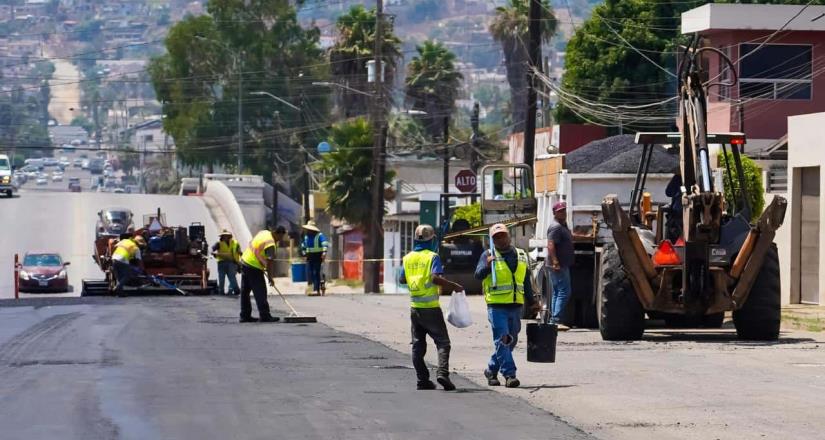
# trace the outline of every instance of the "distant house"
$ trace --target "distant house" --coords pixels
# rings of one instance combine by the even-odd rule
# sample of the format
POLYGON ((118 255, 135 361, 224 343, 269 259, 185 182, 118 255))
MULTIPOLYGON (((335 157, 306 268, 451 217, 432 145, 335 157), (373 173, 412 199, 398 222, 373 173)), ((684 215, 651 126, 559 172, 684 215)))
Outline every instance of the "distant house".
POLYGON ((83 144, 88 143, 89 134, 83 127, 67 125, 48 126, 49 136, 52 142, 56 147, 65 144, 71 144, 73 141, 78 140, 83 144))
MULTIPOLYGON (((757 4, 707 4, 682 14, 682 33, 687 34, 697 33, 704 38, 706 46, 717 48, 730 57, 739 75, 739 82, 733 86, 714 86, 709 89, 708 123, 710 131, 729 132, 744 130, 748 138, 747 152, 754 152, 768 147, 787 134, 789 116, 825 111, 825 77, 821 68, 825 59, 825 6, 812 6, 757 4)), ((708 79, 725 82, 733 80, 731 71, 718 55, 708 54, 708 79)))
POLYGON ((170 151, 174 149, 174 143, 171 137, 163 130, 161 119, 153 119, 135 125, 129 128, 124 134, 128 139, 130 146, 137 151, 156 152, 170 151))

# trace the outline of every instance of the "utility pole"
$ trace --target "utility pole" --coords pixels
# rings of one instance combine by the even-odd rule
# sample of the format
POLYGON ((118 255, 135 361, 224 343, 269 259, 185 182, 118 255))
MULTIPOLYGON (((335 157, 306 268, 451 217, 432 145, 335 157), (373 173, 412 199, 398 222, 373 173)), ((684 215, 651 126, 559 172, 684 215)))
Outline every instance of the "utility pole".
MULTIPOLYGON (((443 159, 443 193, 449 193, 449 162, 450 158, 449 137, 449 117, 445 116, 443 120, 443 140, 444 144, 443 159)), ((445 214, 446 210, 442 213, 445 214)))
POLYGON ((374 141, 373 152, 373 171, 371 208, 372 212, 368 237, 370 251, 367 256, 371 260, 364 265, 364 293, 378 293, 380 289, 380 262, 383 258, 383 224, 384 205, 383 200, 384 172, 384 131, 383 116, 384 106, 382 46, 383 38, 383 0, 376 0, 376 23, 374 47, 374 95, 372 119, 374 141))
POLYGON ((242 74, 243 66, 241 56, 244 52, 240 52, 236 57, 237 70, 238 74, 238 152, 238 157, 237 161, 238 169, 238 174, 243 174, 243 121, 242 106, 243 88, 242 81, 243 79, 242 74))
MULTIPOLYGON (((478 149, 481 143, 481 137, 479 129, 480 117, 480 105, 478 101, 475 101, 473 107, 473 111, 471 117, 471 124, 472 132, 470 150, 470 168, 477 177, 478 174, 478 149)), ((477 199, 476 196, 471 196, 471 203, 476 203, 477 199)))
MULTIPOLYGON (((527 83, 527 112, 525 124, 524 141, 524 158, 523 162, 528 165, 532 166, 535 152, 535 132, 536 128, 537 96, 535 85, 534 75, 531 70, 528 74, 527 83)), ((530 0, 528 31, 529 35, 528 48, 529 68, 533 69, 538 67, 540 63, 541 45, 541 0, 530 0)))

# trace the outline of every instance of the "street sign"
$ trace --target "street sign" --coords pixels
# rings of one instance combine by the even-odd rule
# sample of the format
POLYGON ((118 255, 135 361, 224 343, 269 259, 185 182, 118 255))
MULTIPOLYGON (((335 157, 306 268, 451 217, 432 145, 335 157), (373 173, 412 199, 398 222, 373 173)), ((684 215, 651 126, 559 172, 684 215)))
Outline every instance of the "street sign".
POLYGON ((476 174, 471 170, 465 170, 467 169, 459 171, 456 175, 455 180, 455 185, 461 192, 466 193, 476 192, 476 174))
POLYGON ((331 147, 329 143, 325 141, 323 141, 318 144, 317 149, 318 153, 328 153, 331 151, 331 147))

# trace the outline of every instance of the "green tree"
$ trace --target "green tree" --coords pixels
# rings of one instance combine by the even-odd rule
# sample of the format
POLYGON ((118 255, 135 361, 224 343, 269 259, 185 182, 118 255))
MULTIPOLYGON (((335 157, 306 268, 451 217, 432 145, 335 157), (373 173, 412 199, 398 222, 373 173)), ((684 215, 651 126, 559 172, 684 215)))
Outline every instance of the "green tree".
MULTIPOLYGON (((764 208, 764 188, 761 168, 751 159, 745 156, 741 156, 741 159, 746 189, 748 193, 748 200, 751 207, 752 216, 751 220, 755 220, 759 218, 764 208)), ((735 194, 731 185, 731 177, 725 171, 723 180, 724 186, 724 194, 726 202, 729 206, 736 206, 739 199, 738 194, 735 194)), ((735 173, 734 157, 732 152, 728 152, 727 159, 733 173, 735 173)), ((721 168, 725 166, 725 156, 720 152, 718 156, 718 162, 721 168)), ((739 188, 739 182, 735 181, 736 188, 739 188)), ((739 205, 738 209, 743 208, 739 205)))
POLYGON ((94 129, 94 123, 87 117, 83 115, 74 117, 69 124, 73 126, 78 126, 84 128, 90 134, 94 129))
MULTIPOLYGON (((336 218, 343 219, 352 225, 361 226, 365 231, 371 217, 371 194, 372 182, 373 136, 371 126, 365 119, 359 117, 333 126, 331 134, 331 142, 334 148, 332 152, 324 155, 321 162, 317 166, 323 177, 322 186, 329 198, 327 211, 336 218)), ((391 184, 394 174, 393 170, 385 173, 385 183, 391 184)))
POLYGON ((307 130, 304 126, 319 123, 310 118, 325 119, 326 105, 324 96, 303 93, 311 84, 325 77, 323 53, 319 45, 320 34, 317 28, 303 29, 298 22, 295 11, 288 0, 213 0, 208 3, 208 15, 186 18, 171 27, 166 40, 167 53, 151 62, 149 70, 158 99, 163 103, 164 129, 174 138, 180 159, 187 165, 235 164, 237 160, 237 138, 238 100, 242 103, 245 171, 270 176, 278 147, 282 156, 286 150, 313 143, 316 131, 307 130), (289 102, 291 106, 265 96, 250 95, 260 91, 269 93, 289 102), (301 107, 301 111, 294 111, 293 106, 301 107))
POLYGON ((418 54, 409 62, 408 71, 405 81, 406 93, 406 100, 414 110, 422 111, 427 114, 419 117, 431 139, 441 139, 445 124, 455 108, 455 104, 463 76, 456 68, 455 64, 456 56, 447 47, 440 43, 432 41, 426 41, 416 47, 418 54))
POLYGON ((456 208, 453 215, 453 222, 461 219, 466 220, 471 228, 480 226, 482 225, 481 206, 479 202, 468 205, 462 206, 456 208))
MULTIPOLYGON (((510 109, 512 116, 513 132, 523 131, 526 117, 528 61, 527 43, 529 39, 528 25, 529 8, 530 0, 508 0, 507 5, 496 8, 495 16, 489 27, 490 32, 494 39, 501 44, 505 60, 505 64, 511 97, 510 102, 510 109)), ((557 21, 547 0, 542 0, 541 28, 541 40, 548 43, 556 31, 557 21)))
MULTIPOLYGON (((376 21, 376 9, 367 9, 362 5, 355 5, 337 19, 336 24, 338 39, 329 51, 329 58, 332 77, 339 83, 363 92, 371 91, 372 85, 367 82, 367 62, 374 59, 376 21)), ((383 19, 383 40, 381 51, 385 69, 384 83, 392 85, 397 61, 401 56, 399 39, 394 35, 392 21, 383 19)), ((342 90, 341 108, 345 117, 365 115, 369 108, 369 96, 349 90, 342 90)))

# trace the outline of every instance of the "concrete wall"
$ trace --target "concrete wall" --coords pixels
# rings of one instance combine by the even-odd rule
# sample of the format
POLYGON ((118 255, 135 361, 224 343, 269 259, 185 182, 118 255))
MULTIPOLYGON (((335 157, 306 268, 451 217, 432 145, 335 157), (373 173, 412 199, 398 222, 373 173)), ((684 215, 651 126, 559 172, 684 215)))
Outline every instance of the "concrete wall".
MULTIPOLYGON (((801 182, 801 167, 820 167, 820 189, 825 182, 825 139, 822 135, 825 124, 825 113, 816 113, 788 118, 788 202, 788 210, 782 229, 788 230, 786 240, 780 248, 780 259, 783 271, 788 273, 787 277, 783 272, 783 301, 798 303, 799 295, 800 258, 797 245, 802 238, 799 225, 801 182)), ((819 245, 819 273, 820 303, 822 300, 822 288, 825 284, 825 256, 822 251, 825 245, 825 203, 820 202, 820 224, 818 237, 804 237, 805 240, 815 240, 819 245)))

